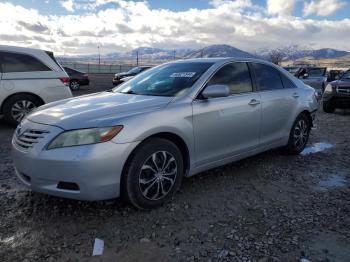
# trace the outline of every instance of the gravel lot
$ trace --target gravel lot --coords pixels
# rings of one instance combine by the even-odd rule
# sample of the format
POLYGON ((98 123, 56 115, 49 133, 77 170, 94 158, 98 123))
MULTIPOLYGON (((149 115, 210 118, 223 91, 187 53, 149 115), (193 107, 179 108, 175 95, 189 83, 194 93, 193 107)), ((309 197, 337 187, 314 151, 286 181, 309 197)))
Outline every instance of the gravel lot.
MULTIPOLYGON (((309 142, 309 147, 321 142, 328 143, 333 147, 320 152, 297 156, 286 156, 277 149, 184 180, 181 189, 172 202, 156 210, 145 212, 138 211, 118 200, 95 202, 86 202, 63 199, 31 192, 20 185, 14 174, 10 153, 10 142, 13 129, 0 120, 0 261, 218 261, 300 261, 302 256, 312 261, 350 261, 350 111, 337 111, 335 115, 320 112, 309 142), (104 240, 105 247, 103 256, 91 257, 95 237, 104 240)), ((93 91, 97 88, 83 87, 81 93, 93 91)))

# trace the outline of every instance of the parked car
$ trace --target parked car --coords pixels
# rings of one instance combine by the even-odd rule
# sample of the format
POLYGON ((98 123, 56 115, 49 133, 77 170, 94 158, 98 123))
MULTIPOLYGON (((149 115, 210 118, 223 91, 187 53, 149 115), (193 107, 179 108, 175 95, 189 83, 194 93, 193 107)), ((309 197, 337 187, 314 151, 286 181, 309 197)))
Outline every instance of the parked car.
POLYGON ((267 62, 255 59, 212 58, 178 61, 164 64, 144 72, 125 83, 109 91, 49 104, 30 114, 16 130, 12 141, 13 151, 13 159, 17 175, 22 182, 35 191, 68 198, 87 200, 98 200, 115 198, 122 196, 139 209, 150 209, 158 206, 171 199, 180 186, 182 178, 253 155, 277 147, 284 147, 288 153, 297 154, 302 151, 307 143, 315 113, 318 107, 314 89, 305 85, 279 67, 267 62))
POLYGON ((323 95, 323 110, 327 113, 332 113, 334 112, 336 108, 350 108, 350 69, 344 73, 340 78, 339 80, 334 81, 330 83, 326 86, 325 91, 323 95))
POLYGON ((140 73, 151 68, 150 66, 139 66, 135 67, 126 72, 116 73, 113 79, 113 85, 115 86, 120 84, 124 82, 123 78, 127 77, 131 77, 135 76, 140 73))
POLYGON ((120 84, 124 83, 124 82, 128 81, 136 76, 127 76, 129 77, 124 77, 120 79, 120 84))
POLYGON ((320 93, 322 94, 324 90, 327 83, 327 68, 325 67, 301 67, 296 76, 306 84, 311 86, 320 93))
POLYGON ((36 49, 0 45, 0 115, 3 115, 4 119, 11 124, 16 125, 32 110, 46 103, 72 97, 72 94, 69 88, 69 77, 54 57, 52 52, 36 49))
POLYGON ((64 69, 70 78, 69 86, 72 91, 76 91, 80 89, 80 86, 89 85, 90 79, 89 81, 88 75, 87 73, 79 71, 78 70, 67 67, 64 67, 64 69))

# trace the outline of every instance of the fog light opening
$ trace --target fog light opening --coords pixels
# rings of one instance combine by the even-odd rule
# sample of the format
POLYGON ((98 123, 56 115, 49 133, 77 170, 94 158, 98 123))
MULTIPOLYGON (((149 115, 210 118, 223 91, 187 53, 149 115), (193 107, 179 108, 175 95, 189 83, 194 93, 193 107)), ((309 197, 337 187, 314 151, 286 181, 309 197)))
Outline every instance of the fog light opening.
POLYGON ((75 191, 79 191, 80 189, 78 185, 79 184, 68 182, 66 182, 60 181, 57 186, 58 189, 68 190, 75 191))

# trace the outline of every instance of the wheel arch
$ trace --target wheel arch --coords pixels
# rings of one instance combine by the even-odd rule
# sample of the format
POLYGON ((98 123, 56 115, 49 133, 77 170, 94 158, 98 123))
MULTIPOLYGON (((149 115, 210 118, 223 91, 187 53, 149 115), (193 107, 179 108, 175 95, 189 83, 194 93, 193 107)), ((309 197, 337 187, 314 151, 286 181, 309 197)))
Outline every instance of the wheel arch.
POLYGON ((183 138, 176 134, 171 132, 160 132, 151 135, 143 139, 132 151, 127 158, 123 166, 122 173, 122 179, 123 179, 126 169, 134 153, 140 146, 142 144, 146 141, 153 138, 162 138, 170 141, 174 143, 179 149, 182 155, 184 163, 184 175, 185 177, 188 173, 190 168, 190 154, 188 146, 184 140, 183 138))
POLYGON ((310 123, 310 128, 313 127, 313 119, 311 115, 310 111, 306 110, 304 110, 298 114, 298 116, 303 114, 304 115, 307 117, 310 123))
POLYGON ((3 114, 3 108, 5 103, 10 99, 15 96, 22 95, 29 95, 34 97, 39 100, 42 104, 42 105, 46 103, 45 102, 41 97, 36 94, 28 92, 17 92, 19 93, 15 93, 10 95, 4 99, 0 107, 0 114, 3 114))
POLYGON ((70 82, 75 81, 77 81, 80 85, 81 81, 78 79, 76 78, 72 78, 71 77, 70 82))

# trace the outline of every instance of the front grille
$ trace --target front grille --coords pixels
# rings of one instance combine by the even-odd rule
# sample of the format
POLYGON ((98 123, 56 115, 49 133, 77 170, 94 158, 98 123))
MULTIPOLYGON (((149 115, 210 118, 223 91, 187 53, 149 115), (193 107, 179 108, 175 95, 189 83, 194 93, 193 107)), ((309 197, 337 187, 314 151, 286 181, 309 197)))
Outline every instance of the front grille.
POLYGON ((350 88, 345 88, 339 87, 336 89, 338 93, 347 94, 349 94, 350 96, 350 88))
POLYGON ((31 129, 25 130, 22 134, 21 129, 17 129, 15 134, 14 139, 16 145, 21 148, 25 149, 29 149, 31 148, 43 138, 45 137, 45 135, 49 133, 49 131, 43 130, 37 130, 31 129))

